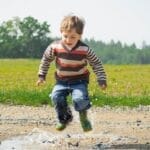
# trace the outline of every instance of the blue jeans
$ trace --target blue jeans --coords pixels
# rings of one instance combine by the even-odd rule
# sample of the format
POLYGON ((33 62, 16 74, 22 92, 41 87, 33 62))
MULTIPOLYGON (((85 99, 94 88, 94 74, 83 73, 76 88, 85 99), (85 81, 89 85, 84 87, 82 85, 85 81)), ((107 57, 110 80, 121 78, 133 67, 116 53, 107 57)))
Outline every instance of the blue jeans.
MULTIPOLYGON (((88 83, 86 81, 82 80, 79 80, 75 82, 66 82, 58 81, 54 87, 52 91, 51 96, 52 101, 55 106, 58 116, 62 116, 60 115, 67 113, 66 110, 68 109, 67 98, 68 95, 71 94, 72 99, 74 107, 76 111, 80 111, 89 109, 91 106, 88 94, 88 83)), ((61 120, 61 117, 57 117, 60 118, 61 120)))

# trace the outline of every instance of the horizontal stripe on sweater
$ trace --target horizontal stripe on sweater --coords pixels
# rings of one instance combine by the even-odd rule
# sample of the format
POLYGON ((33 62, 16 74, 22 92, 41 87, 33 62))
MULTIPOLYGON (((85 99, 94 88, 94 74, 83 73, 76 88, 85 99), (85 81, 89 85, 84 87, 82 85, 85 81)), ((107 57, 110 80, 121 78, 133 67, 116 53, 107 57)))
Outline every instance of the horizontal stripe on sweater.
POLYGON ((64 52, 62 53, 56 53, 55 57, 56 56, 57 57, 66 59, 71 60, 81 60, 85 58, 86 58, 86 54, 79 54, 71 52, 67 53, 69 52, 64 52))
POLYGON ((56 63, 57 64, 63 67, 74 67, 72 68, 77 67, 88 65, 87 64, 87 60, 85 59, 80 60, 82 61, 72 60, 65 59, 59 58, 57 58, 56 63))
POLYGON ((70 76, 76 76, 85 74, 89 71, 85 68, 87 67, 85 67, 83 68, 77 72, 78 71, 71 71, 67 72, 69 71, 64 71, 56 70, 58 76, 63 77, 68 76, 72 77, 70 76))

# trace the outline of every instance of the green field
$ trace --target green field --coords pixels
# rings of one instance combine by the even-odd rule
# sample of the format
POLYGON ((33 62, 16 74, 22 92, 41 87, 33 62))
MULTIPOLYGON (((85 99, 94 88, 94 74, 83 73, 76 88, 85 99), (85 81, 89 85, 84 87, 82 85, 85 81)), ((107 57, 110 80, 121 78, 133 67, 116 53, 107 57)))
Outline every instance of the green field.
MULTIPOLYGON (((129 106, 133 107, 141 105, 150 105, 150 65, 104 65, 107 74, 108 82, 108 87, 105 92, 101 91, 101 90, 96 81, 96 78, 92 71, 91 72, 89 88, 89 92, 92 104, 98 106, 102 106, 106 105, 115 106, 129 106)), ((51 104, 48 94, 50 93, 55 83, 54 76, 54 65, 52 64, 47 77, 46 84, 39 87, 36 86, 36 82, 38 78, 37 75, 40 60, 32 59, 1 59, 0 62, 0 103, 6 104, 23 105, 32 105, 37 106, 45 104, 51 104)), ((70 102, 70 96, 69 99, 70 102)))

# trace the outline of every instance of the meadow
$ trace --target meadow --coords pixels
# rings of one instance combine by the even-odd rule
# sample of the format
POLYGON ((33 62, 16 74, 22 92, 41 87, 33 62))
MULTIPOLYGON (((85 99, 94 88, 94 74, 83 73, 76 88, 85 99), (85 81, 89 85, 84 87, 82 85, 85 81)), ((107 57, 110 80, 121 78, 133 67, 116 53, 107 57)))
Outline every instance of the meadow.
MULTIPOLYGON (((107 74, 108 82, 108 87, 106 91, 101 90, 97 83, 95 74, 91 71, 89 89, 89 94, 91 99, 91 103, 96 106, 102 106, 106 105, 113 106, 126 106, 135 107, 141 105, 150 105, 150 65, 104 65, 105 70, 107 74)), ((34 106, 47 105, 52 105, 49 96, 48 96, 52 89, 55 83, 54 74, 55 68, 54 64, 51 65, 46 79, 46 83, 44 85, 37 87, 36 82, 38 78, 38 68, 41 60, 35 59, 0 59, 0 103, 4 104, 19 105, 30 105, 34 106)), ((71 97, 69 97, 68 100, 71 104, 71 97)), ((92 69, 89 67, 90 70, 92 69)))

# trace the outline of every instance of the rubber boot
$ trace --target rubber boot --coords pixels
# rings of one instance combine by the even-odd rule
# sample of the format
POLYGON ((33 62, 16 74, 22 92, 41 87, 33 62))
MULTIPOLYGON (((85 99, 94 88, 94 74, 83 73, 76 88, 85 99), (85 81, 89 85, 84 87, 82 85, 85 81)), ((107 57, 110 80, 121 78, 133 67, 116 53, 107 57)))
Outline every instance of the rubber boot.
POLYGON ((55 126, 56 130, 58 130, 60 131, 66 128, 66 124, 64 123, 59 122, 56 124, 56 128, 55 126))
POLYGON ((92 130, 92 126, 90 121, 88 120, 87 116, 87 112, 85 109, 84 111, 80 111, 79 113, 80 121, 82 127, 85 132, 90 131, 92 130))

